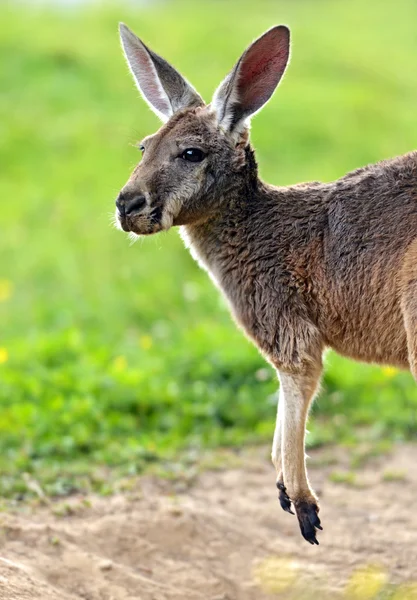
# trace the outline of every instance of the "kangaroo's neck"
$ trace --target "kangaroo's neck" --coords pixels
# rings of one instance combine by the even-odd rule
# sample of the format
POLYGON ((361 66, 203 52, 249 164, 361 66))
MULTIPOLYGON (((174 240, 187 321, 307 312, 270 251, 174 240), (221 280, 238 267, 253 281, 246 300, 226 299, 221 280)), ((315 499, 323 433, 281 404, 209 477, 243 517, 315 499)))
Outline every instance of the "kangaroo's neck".
POLYGON ((213 210, 208 218, 200 222, 181 226, 181 236, 192 255, 202 267, 209 271, 214 278, 218 281, 220 265, 223 271, 232 267, 244 246, 248 247, 252 220, 263 204, 268 203, 268 194, 265 186, 258 178, 256 161, 252 150, 249 145, 245 151, 246 161, 242 171, 213 210))
POLYGON ((255 273, 257 265, 272 261, 275 269, 285 269, 284 263, 288 254, 293 251, 297 252, 309 244, 311 238, 319 237, 323 224, 326 211, 324 199, 328 185, 316 182, 286 187, 276 187, 262 182, 258 176, 256 163, 252 149, 248 146, 246 152, 246 163, 240 179, 218 205, 207 220, 198 223, 182 226, 181 235, 192 255, 202 267, 209 271, 213 279, 223 287, 228 278, 241 276, 248 273, 248 269, 255 273))

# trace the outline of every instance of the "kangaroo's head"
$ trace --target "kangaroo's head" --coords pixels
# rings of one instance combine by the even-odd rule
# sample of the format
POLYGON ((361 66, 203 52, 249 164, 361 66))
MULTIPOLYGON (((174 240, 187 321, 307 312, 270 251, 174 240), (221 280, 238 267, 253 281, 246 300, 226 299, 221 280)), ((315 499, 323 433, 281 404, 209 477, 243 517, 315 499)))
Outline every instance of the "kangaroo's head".
POLYGON ((248 140, 249 119, 269 100, 283 75, 289 58, 289 30, 284 26, 275 26, 251 44, 216 91, 211 104, 206 105, 194 88, 166 61, 153 52, 122 23, 120 30, 122 44, 128 64, 141 95, 165 124, 155 133, 139 143, 143 156, 116 200, 116 220, 123 230, 139 235, 150 234, 169 229, 173 225, 189 224, 208 219, 227 195, 234 188, 245 165, 248 140))

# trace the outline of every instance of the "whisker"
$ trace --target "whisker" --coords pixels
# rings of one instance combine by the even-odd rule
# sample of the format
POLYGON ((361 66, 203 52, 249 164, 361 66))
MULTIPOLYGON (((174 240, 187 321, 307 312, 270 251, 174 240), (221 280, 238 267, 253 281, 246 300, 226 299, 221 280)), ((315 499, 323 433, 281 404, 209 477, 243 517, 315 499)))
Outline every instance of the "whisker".
POLYGON ((128 235, 129 241, 130 239, 130 243, 129 245, 130 247, 137 242, 140 238, 140 236, 139 236, 133 232, 129 232, 128 235))

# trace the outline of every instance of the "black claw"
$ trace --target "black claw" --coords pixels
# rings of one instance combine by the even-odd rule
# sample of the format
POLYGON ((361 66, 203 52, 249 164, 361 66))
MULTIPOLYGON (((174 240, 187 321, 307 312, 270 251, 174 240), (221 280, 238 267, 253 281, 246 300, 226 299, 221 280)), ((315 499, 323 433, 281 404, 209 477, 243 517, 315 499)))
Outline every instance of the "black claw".
POLYGON ((304 538, 307 541, 313 545, 319 545, 319 543, 316 537, 314 528, 310 525, 301 525, 300 523, 301 532, 304 538))
POLYGON ((309 515, 308 514, 311 523, 315 528, 323 530, 322 529, 321 523, 316 511, 317 509, 317 507, 313 508, 315 509, 310 510, 309 515))
POLYGON ((282 482, 278 481, 276 485, 279 491, 279 499, 281 507, 283 510, 293 515, 295 514, 291 509, 291 501, 286 491, 285 485, 282 482))
POLYGON ((299 526, 301 527, 301 532, 303 536, 310 544, 315 545, 319 545, 319 543, 316 537, 314 529, 310 527, 303 527, 299 526))
POLYGON ((287 497, 283 496, 280 494, 279 498, 280 504, 282 509, 292 515, 296 514, 292 511, 291 507, 291 503, 289 499, 287 497))
POLYGON ((323 529, 321 525, 320 520, 317 514, 318 510, 318 506, 314 503, 310 503, 306 501, 300 501, 295 504, 295 506, 299 523, 301 532, 304 538, 313 545, 320 545, 316 537, 316 529, 322 530, 323 529))

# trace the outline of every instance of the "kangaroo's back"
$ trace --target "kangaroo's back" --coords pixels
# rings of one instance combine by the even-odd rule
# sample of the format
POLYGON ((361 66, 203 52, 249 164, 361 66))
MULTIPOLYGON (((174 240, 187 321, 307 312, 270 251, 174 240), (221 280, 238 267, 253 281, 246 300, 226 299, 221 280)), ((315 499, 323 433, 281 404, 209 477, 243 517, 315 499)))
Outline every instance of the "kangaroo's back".
POLYGON ((360 360, 393 364, 404 367, 408 367, 408 355, 400 292, 404 275, 403 269, 409 247, 417 237, 417 151, 352 172, 334 183, 329 194, 327 214, 328 218, 323 240, 323 263, 324 283, 318 295, 318 302, 321 307, 318 325, 325 335, 326 343, 341 353, 360 360))

